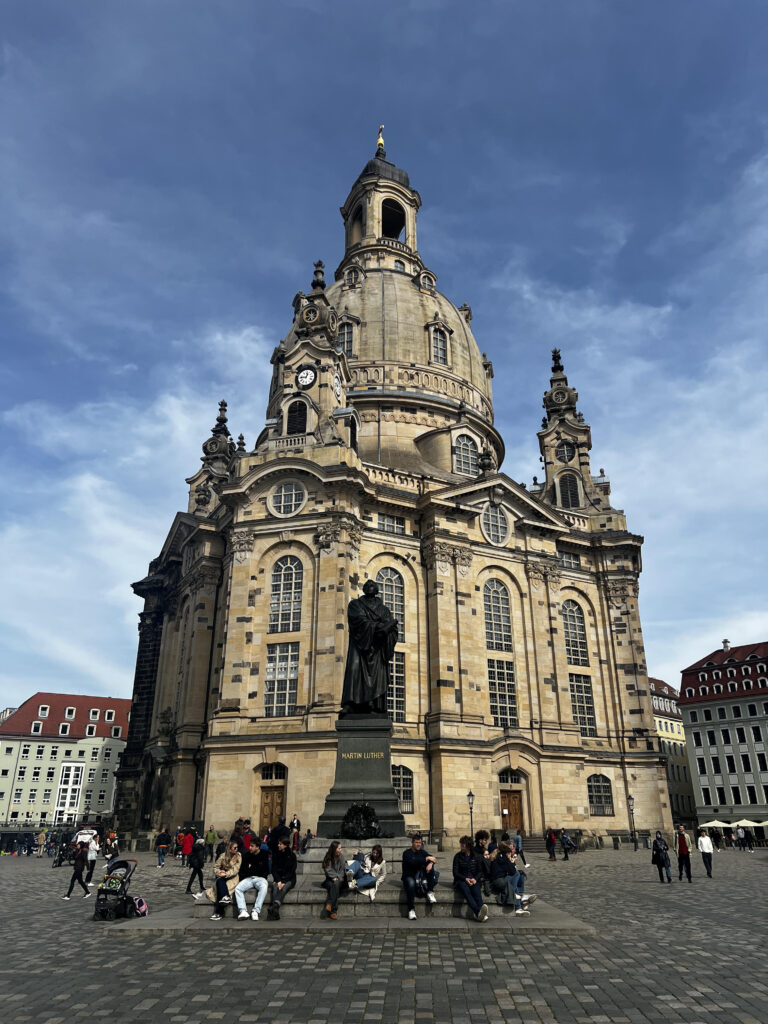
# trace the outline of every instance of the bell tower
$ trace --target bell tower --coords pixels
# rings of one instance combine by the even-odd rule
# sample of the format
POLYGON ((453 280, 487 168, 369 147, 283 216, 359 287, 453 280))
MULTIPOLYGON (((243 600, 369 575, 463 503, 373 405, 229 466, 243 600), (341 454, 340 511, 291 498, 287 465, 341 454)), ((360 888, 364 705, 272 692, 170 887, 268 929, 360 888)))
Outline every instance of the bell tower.
POLYGON ((577 410, 578 392, 568 384, 559 349, 553 349, 550 388, 544 393, 543 404, 546 413, 538 437, 545 477, 543 485, 535 480, 533 490, 550 504, 565 510, 577 511, 583 516, 610 509, 610 485, 601 468, 599 477, 592 477, 589 452, 592 446, 590 426, 585 423, 583 414, 577 410))

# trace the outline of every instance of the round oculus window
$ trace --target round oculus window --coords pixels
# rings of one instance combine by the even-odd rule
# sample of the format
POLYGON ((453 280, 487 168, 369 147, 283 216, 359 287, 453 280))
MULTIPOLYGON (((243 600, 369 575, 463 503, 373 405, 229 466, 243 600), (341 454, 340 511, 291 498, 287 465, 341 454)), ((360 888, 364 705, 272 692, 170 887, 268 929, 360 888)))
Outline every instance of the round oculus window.
POLYGON ((509 522, 503 507, 488 503, 485 507, 482 514, 482 530, 487 540, 494 545, 501 545, 505 544, 509 535, 509 522))
POLYGON ((273 512, 276 516, 288 517, 296 514, 304 505, 306 498, 306 491, 302 484, 296 481, 286 481, 275 488, 270 497, 270 505, 273 512))
POLYGON ((575 445, 570 442, 566 441, 559 444, 556 449, 556 457, 560 462, 565 463, 571 462, 574 458, 576 453, 575 445))

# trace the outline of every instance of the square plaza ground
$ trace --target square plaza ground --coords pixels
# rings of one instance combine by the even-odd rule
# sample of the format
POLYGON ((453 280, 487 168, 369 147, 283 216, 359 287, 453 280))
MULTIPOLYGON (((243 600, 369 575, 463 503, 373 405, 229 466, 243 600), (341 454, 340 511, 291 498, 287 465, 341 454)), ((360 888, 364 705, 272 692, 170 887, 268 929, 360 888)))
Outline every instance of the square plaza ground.
MULTIPOLYGON (((533 860, 528 886, 548 905, 594 926, 595 933, 524 930, 515 918, 468 928, 461 922, 423 920, 387 931, 377 930, 375 922, 344 920, 343 900, 338 923, 311 920, 276 923, 195 921, 191 930, 138 931, 91 920, 94 899, 61 901, 71 872, 66 868, 52 870, 49 859, 0 857, 0 878, 4 909, 0 1009, 4 1022, 61 1022, 91 1019, 145 1022, 268 1021, 272 1024, 382 1021, 400 1024, 504 1022, 654 1022, 767 1024, 768 1018, 768 897, 765 884, 768 850, 745 854, 727 851, 715 856, 714 880, 708 880, 695 856, 693 884, 660 885, 648 851, 588 852, 552 865, 539 853, 533 860)), ((178 920, 191 919, 191 899, 183 894, 188 872, 171 860, 161 872, 149 854, 141 854, 132 893, 144 895, 157 918, 174 910, 178 920)), ((445 887, 439 886, 438 898, 449 898, 445 887)))

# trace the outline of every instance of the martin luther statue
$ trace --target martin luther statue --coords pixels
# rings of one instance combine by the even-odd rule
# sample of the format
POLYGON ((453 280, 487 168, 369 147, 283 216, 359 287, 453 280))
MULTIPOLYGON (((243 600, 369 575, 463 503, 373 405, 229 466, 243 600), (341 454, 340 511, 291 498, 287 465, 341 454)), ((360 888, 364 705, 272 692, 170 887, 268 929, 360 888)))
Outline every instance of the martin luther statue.
POLYGON ((363 587, 363 597, 352 600, 348 606, 349 644, 344 681, 341 716, 352 714, 368 714, 385 715, 387 711, 387 692, 390 679, 389 663, 393 656, 398 637, 398 624, 391 612, 378 597, 379 588, 373 580, 367 580, 363 587))

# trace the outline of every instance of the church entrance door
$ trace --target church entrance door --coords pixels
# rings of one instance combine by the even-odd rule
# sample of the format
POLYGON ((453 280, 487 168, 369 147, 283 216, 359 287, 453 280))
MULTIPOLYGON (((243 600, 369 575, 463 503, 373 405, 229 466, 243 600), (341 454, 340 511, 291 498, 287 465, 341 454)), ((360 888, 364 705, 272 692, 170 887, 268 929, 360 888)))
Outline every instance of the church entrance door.
POLYGON ((261 786, 261 792, 259 826, 261 836, 278 823, 279 817, 285 816, 285 786, 261 786))
POLYGON ((522 804, 522 793, 518 790, 508 790, 502 789, 500 792, 500 806, 503 828, 512 835, 519 828, 522 832, 523 825, 522 804))

